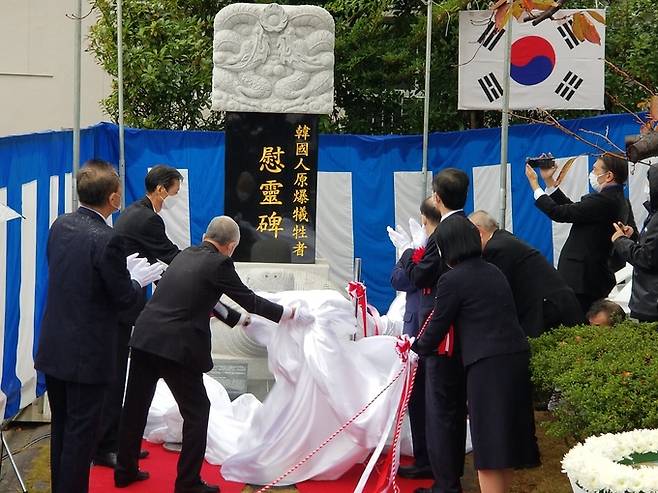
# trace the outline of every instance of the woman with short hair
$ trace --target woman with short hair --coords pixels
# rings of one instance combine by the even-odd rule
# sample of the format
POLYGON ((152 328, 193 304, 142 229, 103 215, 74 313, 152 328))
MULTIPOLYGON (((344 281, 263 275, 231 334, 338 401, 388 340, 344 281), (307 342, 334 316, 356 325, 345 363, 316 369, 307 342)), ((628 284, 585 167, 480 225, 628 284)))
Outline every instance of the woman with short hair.
POLYGON ((466 390, 475 464, 482 493, 506 493, 509 489, 514 469, 538 466, 540 462, 536 439, 529 370, 529 345, 518 320, 510 287, 501 271, 481 258, 481 243, 477 228, 465 218, 440 225, 442 257, 451 270, 443 275, 438 282, 434 314, 426 331, 411 348, 420 355, 430 355, 434 353, 451 326, 455 329, 455 349, 460 352, 466 375, 466 390))

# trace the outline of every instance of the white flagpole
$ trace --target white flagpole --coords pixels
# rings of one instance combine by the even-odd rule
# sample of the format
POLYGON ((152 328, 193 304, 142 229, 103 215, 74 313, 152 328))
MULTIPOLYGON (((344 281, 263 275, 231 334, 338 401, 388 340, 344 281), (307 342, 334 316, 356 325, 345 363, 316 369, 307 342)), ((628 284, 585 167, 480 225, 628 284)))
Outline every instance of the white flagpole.
POLYGON ((422 199, 424 199, 428 191, 428 158, 429 136, 429 122, 430 100, 430 85, 431 51, 432 29, 432 8, 433 0, 427 0, 427 17, 426 40, 425 80, 424 95, 423 139, 422 156, 422 168, 424 183, 423 195, 422 199))
POLYGON ((122 0, 117 0, 117 60, 118 70, 117 74, 118 82, 118 113, 119 135, 119 173, 122 193, 121 194, 121 209, 125 209, 125 176, 126 172, 125 167, 125 152, 124 129, 124 103, 123 80, 123 50, 122 27, 122 0))
POLYGON ((73 152, 72 175, 72 210, 76 210, 78 206, 78 200, 76 186, 76 178, 80 163, 80 130, 81 108, 81 34, 82 12, 82 0, 77 0, 75 19, 74 40, 74 105, 73 118, 74 122, 73 135, 73 152))
MULTIPOLYGON (((510 94, 510 72, 513 18, 510 15, 505 31, 505 51, 503 73, 503 91, 502 114, 501 130, 500 187, 500 207, 499 224, 501 229, 506 229, 507 184, 508 141, 509 114, 510 94)), ((511 2, 508 0, 508 8, 511 8, 511 2)))

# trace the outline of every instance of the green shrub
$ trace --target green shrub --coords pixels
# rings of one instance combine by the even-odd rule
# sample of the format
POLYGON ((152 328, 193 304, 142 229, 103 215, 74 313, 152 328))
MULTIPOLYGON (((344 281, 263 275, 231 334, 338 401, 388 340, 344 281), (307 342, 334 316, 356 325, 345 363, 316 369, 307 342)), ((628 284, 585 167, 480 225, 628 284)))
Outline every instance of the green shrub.
POLYGON ((554 414, 555 419, 546 424, 548 433, 555 436, 570 437, 579 440, 595 434, 620 432, 640 428, 658 428, 658 325, 624 322, 612 328, 587 326, 557 329, 531 341, 532 351, 531 370, 534 384, 539 391, 560 390, 561 400, 554 414))

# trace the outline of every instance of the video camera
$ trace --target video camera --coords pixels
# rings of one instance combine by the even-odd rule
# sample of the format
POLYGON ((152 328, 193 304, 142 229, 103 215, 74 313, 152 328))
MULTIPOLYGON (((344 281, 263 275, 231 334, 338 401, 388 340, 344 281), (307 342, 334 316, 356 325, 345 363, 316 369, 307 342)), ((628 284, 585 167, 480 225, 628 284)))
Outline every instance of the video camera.
POLYGON ((530 165, 532 168, 547 169, 551 169, 556 166, 555 159, 551 153, 543 153, 538 157, 530 157, 526 158, 526 164, 530 165))

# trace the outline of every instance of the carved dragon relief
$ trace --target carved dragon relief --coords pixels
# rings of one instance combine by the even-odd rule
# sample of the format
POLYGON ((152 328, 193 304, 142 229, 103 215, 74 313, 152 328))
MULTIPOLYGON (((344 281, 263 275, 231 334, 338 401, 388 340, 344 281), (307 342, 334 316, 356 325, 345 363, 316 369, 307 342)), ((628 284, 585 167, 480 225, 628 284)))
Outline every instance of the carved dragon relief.
POLYGON ((220 11, 215 18, 214 25, 212 109, 217 111, 323 114, 330 114, 333 109, 334 77, 333 71, 335 30, 333 18, 325 9, 313 6, 281 6, 277 4, 262 5, 237 3, 230 5, 220 11))

